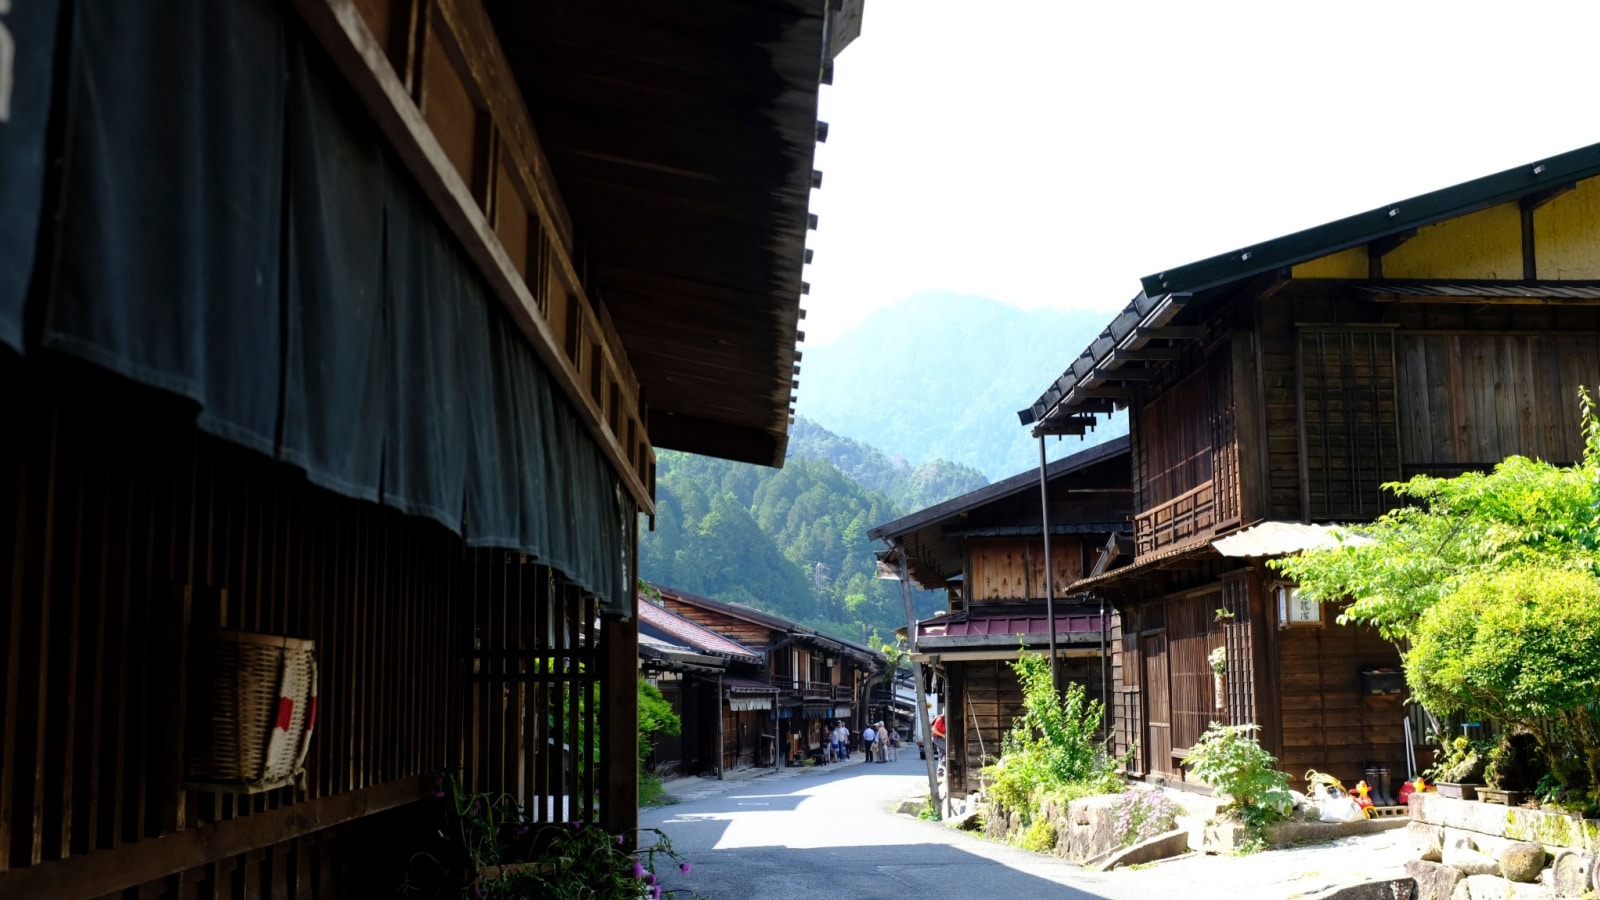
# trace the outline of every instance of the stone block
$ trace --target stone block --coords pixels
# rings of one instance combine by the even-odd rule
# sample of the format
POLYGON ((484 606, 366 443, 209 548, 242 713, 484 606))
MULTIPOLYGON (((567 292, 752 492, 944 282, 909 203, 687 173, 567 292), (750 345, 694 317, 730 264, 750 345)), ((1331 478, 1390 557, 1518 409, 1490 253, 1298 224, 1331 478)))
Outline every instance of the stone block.
POLYGON ((1465 843, 1450 843, 1448 839, 1442 854, 1442 863, 1458 870, 1468 876, 1499 875, 1498 861, 1494 858, 1478 851, 1465 843))
POLYGON ((1464 877, 1460 871, 1450 866, 1424 860, 1411 860, 1406 863, 1405 872, 1417 884, 1416 900, 1451 900, 1457 886, 1464 877))
POLYGON ((1418 821, 1410 821, 1406 827, 1408 841, 1420 860, 1436 863, 1440 861, 1444 844, 1444 830, 1441 826, 1433 825, 1418 821))
POLYGON ((1550 885, 1556 896, 1577 898, 1582 896, 1585 891, 1590 889, 1595 869, 1596 855, 1588 851, 1574 850, 1560 850, 1555 856, 1554 862, 1550 869, 1550 885))
POLYGON ((1546 856, 1545 849, 1541 844, 1529 842, 1510 843, 1499 851, 1496 857, 1499 867, 1499 875, 1511 881, 1521 883, 1534 883, 1545 866, 1546 856))
POLYGON ((1548 896, 1540 885, 1513 882, 1497 876, 1487 875, 1472 875, 1464 879, 1467 900, 1539 900, 1548 896))
POLYGON ((1250 832, 1244 825, 1226 820, 1213 820, 1204 826, 1201 849, 1207 854, 1227 854, 1236 852, 1251 840, 1250 832))

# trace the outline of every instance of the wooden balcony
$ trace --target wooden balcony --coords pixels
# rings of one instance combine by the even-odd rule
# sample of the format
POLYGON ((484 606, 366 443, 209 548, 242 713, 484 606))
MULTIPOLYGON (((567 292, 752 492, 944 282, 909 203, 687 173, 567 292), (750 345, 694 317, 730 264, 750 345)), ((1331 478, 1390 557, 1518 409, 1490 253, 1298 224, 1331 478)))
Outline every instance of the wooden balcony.
POLYGON ((1237 520, 1219 521, 1215 481, 1207 481, 1172 500, 1138 514, 1135 518, 1136 558, 1201 540, 1215 533, 1221 528, 1237 524, 1237 520))

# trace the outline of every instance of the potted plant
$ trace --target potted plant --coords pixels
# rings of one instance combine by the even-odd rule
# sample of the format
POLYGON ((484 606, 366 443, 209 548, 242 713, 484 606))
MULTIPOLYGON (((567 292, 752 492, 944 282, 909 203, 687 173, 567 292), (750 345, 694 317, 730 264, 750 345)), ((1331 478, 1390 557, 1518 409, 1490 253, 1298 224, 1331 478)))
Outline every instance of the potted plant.
POLYGON ((1484 775, 1486 786, 1478 790, 1479 797, 1487 802, 1504 804, 1508 806, 1519 805, 1528 799, 1534 789, 1548 772, 1548 768, 1543 764, 1537 740, 1532 734, 1520 732, 1503 735, 1487 753, 1484 775))
POLYGON ((1435 782, 1438 793, 1444 797, 1468 800, 1477 799, 1477 789, 1483 784, 1483 774, 1487 764, 1485 742, 1468 740, 1463 735, 1443 744, 1436 754, 1437 763, 1429 774, 1435 782))

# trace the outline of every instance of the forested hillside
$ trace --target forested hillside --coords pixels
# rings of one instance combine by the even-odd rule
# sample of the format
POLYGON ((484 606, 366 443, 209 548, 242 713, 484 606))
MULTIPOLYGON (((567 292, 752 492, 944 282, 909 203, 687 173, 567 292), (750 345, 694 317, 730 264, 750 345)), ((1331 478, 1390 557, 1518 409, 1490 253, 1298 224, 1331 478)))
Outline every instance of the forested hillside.
POLYGON ((798 417, 790 431, 788 454, 790 460, 799 457, 826 460, 861 485, 884 494, 902 511, 912 512, 984 486, 990 481, 983 473, 969 466, 938 459, 913 466, 903 455, 896 454, 892 457, 876 447, 855 439, 838 435, 804 417, 798 417))
MULTIPOLYGON (((805 347, 797 411, 831 432, 904 454, 913 465, 940 458, 981 471, 993 482, 1037 465, 1038 445, 1014 414, 1035 400, 1112 318, 1112 312, 1015 308, 984 297, 925 291, 873 313, 862 324, 831 343, 805 347)), ((1127 432, 1121 414, 1111 423, 1090 434, 1086 443, 1076 438, 1047 442, 1049 458, 1058 458, 1127 432)))
MULTIPOLYGON (((940 461, 913 467, 861 442, 840 438, 811 423, 797 422, 786 467, 776 470, 663 450, 658 459, 656 529, 640 536, 640 575, 647 580, 723 600, 749 604, 856 641, 873 632, 885 637, 905 622, 899 582, 876 579, 873 552, 881 548, 865 536, 870 527, 986 484, 980 473, 940 461), (907 507, 891 499, 890 491, 913 504, 907 507), (848 475, 833 460, 845 463, 848 475)), ((919 618, 942 608, 943 597, 919 591, 913 596, 919 618)))

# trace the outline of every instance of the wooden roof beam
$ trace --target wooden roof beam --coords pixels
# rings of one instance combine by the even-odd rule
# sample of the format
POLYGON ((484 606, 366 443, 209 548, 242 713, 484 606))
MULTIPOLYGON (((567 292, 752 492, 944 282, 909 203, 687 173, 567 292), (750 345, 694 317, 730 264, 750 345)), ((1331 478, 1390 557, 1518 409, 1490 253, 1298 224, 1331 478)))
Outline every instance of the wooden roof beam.
POLYGON ((1415 236, 1418 232, 1416 228, 1411 228, 1373 240, 1367 244, 1369 277, 1375 279, 1382 279, 1382 261, 1385 256, 1415 236))

